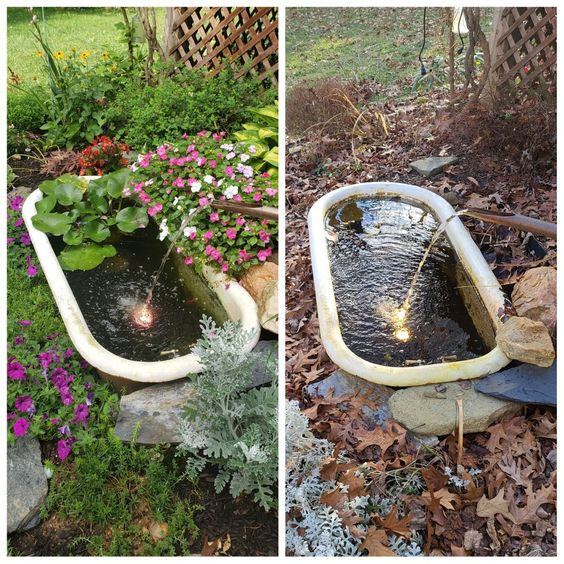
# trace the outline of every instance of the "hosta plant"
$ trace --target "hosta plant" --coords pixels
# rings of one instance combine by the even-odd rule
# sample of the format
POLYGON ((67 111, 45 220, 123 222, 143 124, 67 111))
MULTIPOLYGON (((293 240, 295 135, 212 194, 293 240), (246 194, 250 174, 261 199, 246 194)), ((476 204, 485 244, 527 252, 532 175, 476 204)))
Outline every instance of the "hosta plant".
POLYGON ((278 103, 254 110, 249 110, 257 117, 253 122, 242 124, 243 130, 235 132, 234 136, 238 141, 247 143, 256 147, 256 151, 252 156, 251 163, 255 166, 257 170, 266 171, 271 175, 274 180, 278 178, 279 159, 278 146, 278 103))

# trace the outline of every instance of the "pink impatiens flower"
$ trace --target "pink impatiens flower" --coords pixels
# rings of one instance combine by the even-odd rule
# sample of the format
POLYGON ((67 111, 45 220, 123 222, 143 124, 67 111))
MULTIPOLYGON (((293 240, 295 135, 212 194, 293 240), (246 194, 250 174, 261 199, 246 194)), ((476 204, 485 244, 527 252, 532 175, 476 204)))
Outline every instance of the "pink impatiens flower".
POLYGON ((226 237, 231 240, 232 240, 236 239, 237 235, 237 231, 233 228, 228 228, 226 231, 226 237))
POLYGON ((162 203, 158 203, 148 209, 147 211, 148 215, 153 216, 153 217, 159 212, 163 209, 163 207, 162 203))
POLYGON ((271 247, 266 249, 261 249, 257 254, 257 259, 262 262, 266 261, 267 258, 272 255, 272 251, 271 247))
POLYGON ((184 263, 187 265, 192 265, 193 263, 193 257, 189 256, 187 256, 186 258, 185 256, 184 263))
POLYGON ((219 221, 219 214, 216 212, 212 212, 209 217, 210 222, 214 223, 218 221, 219 221))
POLYGON ((243 226, 245 223, 245 219, 243 217, 239 216, 240 217, 237 217, 235 221, 236 225, 241 226, 243 226))
POLYGON ((204 238, 205 242, 207 242, 212 239, 214 235, 213 231, 208 230, 208 231, 204 233, 204 238))

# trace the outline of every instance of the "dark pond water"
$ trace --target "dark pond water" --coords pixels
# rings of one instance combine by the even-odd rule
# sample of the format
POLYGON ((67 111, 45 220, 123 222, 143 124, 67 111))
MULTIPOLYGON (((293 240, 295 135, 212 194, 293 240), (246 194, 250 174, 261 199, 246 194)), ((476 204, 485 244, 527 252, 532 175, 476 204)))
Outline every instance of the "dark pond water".
POLYGON ((405 300, 415 273, 428 245, 439 224, 432 214, 423 209, 399 200, 370 198, 342 202, 328 213, 326 223, 330 231, 337 234, 328 238, 332 277, 342 335, 347 346, 360 357, 371 362, 391 366, 403 366, 417 360, 425 364, 457 359, 461 360, 473 358, 488 352, 468 313, 456 283, 457 262, 446 238, 441 236, 430 253, 417 280, 407 312, 402 314, 400 310, 405 300))
POLYGON ((184 283, 178 272, 173 252, 167 261, 155 288, 150 306, 152 321, 144 325, 138 321, 138 308, 143 305, 153 278, 168 247, 157 239, 158 230, 151 223, 148 228, 123 237, 115 244, 117 255, 107 259, 98 267, 89 271, 64 272, 89 328, 98 342, 108 350, 127 359, 143 361, 153 361, 164 360, 189 353, 191 347, 201 335, 199 321, 204 313, 212 317, 220 323, 225 319, 224 312, 219 309, 215 295, 202 283, 193 285, 184 283), (174 351, 163 355, 167 351, 174 351))

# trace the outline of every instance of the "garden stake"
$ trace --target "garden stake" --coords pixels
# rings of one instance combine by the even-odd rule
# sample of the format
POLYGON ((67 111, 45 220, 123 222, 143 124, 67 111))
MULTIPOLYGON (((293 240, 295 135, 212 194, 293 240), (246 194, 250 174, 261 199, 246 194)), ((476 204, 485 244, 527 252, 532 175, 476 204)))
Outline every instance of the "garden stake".
POLYGON ((249 203, 244 204, 240 203, 219 201, 214 201, 210 204, 213 208, 220 209, 227 211, 232 211, 241 213, 250 216, 278 221, 278 209, 271 207, 258 205, 254 206, 249 203))
POLYGON ((463 400, 460 398, 455 399, 457 406, 457 428, 458 432, 457 451, 457 469, 461 464, 462 460, 463 448, 463 400))

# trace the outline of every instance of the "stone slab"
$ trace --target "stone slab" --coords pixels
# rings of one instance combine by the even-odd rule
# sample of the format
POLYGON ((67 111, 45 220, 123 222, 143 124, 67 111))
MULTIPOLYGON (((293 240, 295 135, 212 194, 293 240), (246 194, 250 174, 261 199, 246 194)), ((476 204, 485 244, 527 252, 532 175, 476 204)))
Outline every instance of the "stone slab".
POLYGON ((394 389, 386 386, 369 382, 361 378, 352 375, 340 369, 338 369, 325 379, 315 382, 307 386, 307 391, 310 396, 314 396, 325 397, 332 388, 334 397, 358 393, 360 396, 365 396, 379 407, 375 410, 371 409, 366 406, 363 409, 365 415, 379 425, 383 424, 391 416, 388 404, 388 399, 394 394, 394 389))
MULTIPOLYGON (((150 445, 167 443, 172 444, 177 444, 181 441, 177 431, 181 420, 181 412, 187 401, 195 397, 194 385, 187 379, 168 383, 152 385, 121 397, 119 414, 115 429, 115 433, 123 442, 130 442, 136 432, 136 443, 150 445)), ((273 361, 272 356, 277 357, 277 340, 267 341, 259 341, 253 352, 259 353, 259 359, 254 367, 251 388, 267 383, 271 379, 265 372, 265 363, 273 361)))
POLYGON ((442 172, 444 167, 458 163, 458 157, 427 157, 429 158, 420 159, 412 162, 408 165, 414 170, 425 177, 430 178, 442 172))
POLYGON ((480 432, 485 430, 496 421, 506 415, 516 413, 520 408, 520 404, 503 400, 479 393, 475 388, 475 383, 470 381, 461 381, 435 385, 418 386, 402 389, 394 393, 389 400, 389 404, 393 418, 409 430, 418 435, 431 435, 442 436, 450 434, 456 428, 457 416, 457 410, 456 399, 462 399, 464 416, 463 429, 464 433, 480 432))
POLYGON ((557 387, 556 380, 557 376, 556 361, 551 367, 545 368, 524 364, 485 377, 476 382, 475 389, 480 392, 497 398, 524 403, 533 404, 556 406, 557 396, 557 387))
POLYGON ((14 446, 7 449, 7 524, 8 534, 17 531, 28 530, 39 523, 39 511, 48 493, 48 484, 42 462, 39 441, 31 437, 24 437, 17 440, 14 446))

